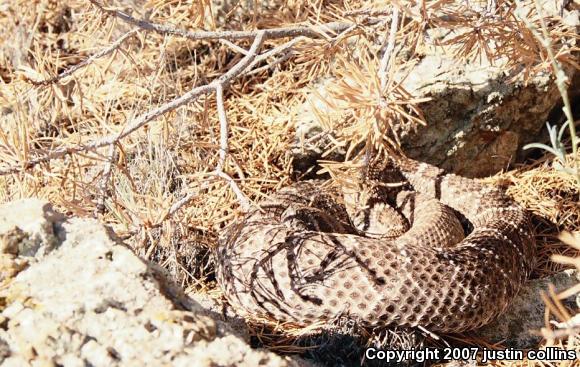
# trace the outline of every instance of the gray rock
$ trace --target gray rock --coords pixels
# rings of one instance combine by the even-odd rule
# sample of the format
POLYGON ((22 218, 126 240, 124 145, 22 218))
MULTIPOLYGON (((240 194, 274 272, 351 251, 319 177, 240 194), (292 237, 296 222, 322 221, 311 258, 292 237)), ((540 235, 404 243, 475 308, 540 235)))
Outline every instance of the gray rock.
POLYGON ((28 199, 16 201, 9 205, 0 206, 0 235, 2 240, 0 246, 0 252, 24 256, 41 256, 51 251, 58 241, 53 225, 63 218, 60 214, 54 212, 48 203, 35 199, 28 199))
MULTIPOLYGON (((549 284, 554 284, 557 293, 573 286, 578 283, 579 279, 577 271, 571 270, 567 270, 549 277, 530 281, 527 284, 520 292, 517 297, 505 313, 492 323, 476 331, 475 334, 493 343, 502 341, 503 346, 519 349, 530 348, 536 348, 541 339, 538 333, 541 328, 545 326, 544 317, 545 305, 540 296, 540 292, 548 290, 549 284)), ((575 307, 575 297, 571 297, 563 302, 571 307, 575 307)))
POLYGON ((403 83, 406 90, 415 96, 432 98, 433 100, 420 104, 428 124, 414 128, 400 124, 398 130, 404 151, 412 157, 468 177, 481 177, 496 173, 524 156, 521 148, 526 144, 541 140, 549 114, 557 105, 561 97, 554 82, 545 74, 536 75, 527 85, 522 82, 509 83, 510 75, 504 75, 501 65, 477 64, 461 64, 444 55, 440 50, 434 49, 433 53, 426 56, 403 83))
POLYGON ((177 287, 169 282, 158 266, 143 261, 128 248, 111 237, 110 231, 94 220, 77 218, 66 219, 54 212, 48 203, 32 199, 0 206, 0 238, 4 244, 0 263, 6 286, 0 292, 0 296, 5 304, 0 315, 0 357, 4 366, 56 365, 75 366, 133 366, 156 365, 195 366, 291 366, 306 365, 303 361, 280 357, 270 352, 252 349, 240 338, 227 332, 215 315, 204 310, 194 301, 184 296, 177 287), (30 257, 18 266, 11 265, 27 254, 41 251, 43 256, 30 257))
MULTIPOLYGON (((546 137, 545 123, 561 99, 558 89, 548 74, 540 72, 525 83, 516 69, 510 76, 505 74, 507 59, 495 61, 493 65, 487 62, 464 63, 453 59, 449 47, 426 45, 424 56, 403 81, 402 86, 413 96, 419 98, 428 97, 432 99, 419 105, 427 121, 426 127, 401 123, 395 127, 405 153, 412 158, 427 162, 468 177, 482 177, 496 173, 524 157, 523 146, 531 142, 544 141, 546 137)), ((315 93, 311 94, 297 116, 296 143, 293 149, 294 169, 302 173, 314 169, 317 160, 323 158, 322 153, 333 146, 328 138, 329 131, 325 133, 312 108, 313 103, 321 111, 329 114, 330 121, 341 121, 343 116, 320 104, 316 94, 329 98, 323 89, 334 81, 327 79, 314 84, 315 93)), ((576 69, 570 67, 564 70, 571 81, 577 81, 569 87, 572 94, 578 87, 576 69)), ((445 31, 439 28, 428 32, 427 40, 436 40, 445 31)), ((344 159, 344 150, 337 149, 328 159, 344 159)), ((566 19, 578 19, 578 11, 566 12, 566 19)), ((401 80, 406 73, 394 76, 401 80)), ((568 20, 571 27, 578 24, 568 20)))

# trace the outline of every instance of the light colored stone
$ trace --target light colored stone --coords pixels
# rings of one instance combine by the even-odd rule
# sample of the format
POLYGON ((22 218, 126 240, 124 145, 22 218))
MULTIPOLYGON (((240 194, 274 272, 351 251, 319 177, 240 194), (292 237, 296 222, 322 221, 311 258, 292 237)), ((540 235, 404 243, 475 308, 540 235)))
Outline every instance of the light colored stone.
MULTIPOLYGON (((509 75, 504 74, 506 60, 497 60, 493 66, 488 63, 462 63, 445 54, 446 50, 433 47, 403 82, 403 87, 417 98, 430 97, 431 101, 420 104, 427 122, 426 126, 412 126, 401 124, 396 128, 404 149, 411 158, 419 159, 464 176, 479 177, 494 174, 523 157, 525 153, 521 148, 526 144, 541 140, 549 114, 561 98, 556 86, 546 74, 537 74, 527 84, 520 80, 509 82, 510 77, 517 77, 517 73, 509 75)), ((575 71, 569 70, 572 76, 575 71)))
POLYGON ((2 252, 27 256, 43 255, 50 251, 56 243, 57 239, 54 232, 53 223, 63 216, 53 211, 49 204, 43 201, 36 199, 25 199, 13 202, 11 205, 5 205, 0 207, 0 240, 2 243, 2 252), (19 244, 14 249, 15 241, 19 244))
POLYGON ((0 355, 0 363, 7 366, 143 366, 147 365, 218 366, 298 366, 298 362, 269 352, 252 349, 239 337, 224 332, 224 328, 195 302, 187 298, 166 279, 159 267, 141 260, 127 247, 111 238, 109 231, 95 220, 76 218, 66 219, 54 212, 48 203, 33 199, 0 205, 0 234, 12 234, 5 249, 10 254, 17 247, 19 255, 43 254, 30 259, 29 265, 5 277, 0 296, 6 304, 1 313, 0 341, 4 346, 0 355))

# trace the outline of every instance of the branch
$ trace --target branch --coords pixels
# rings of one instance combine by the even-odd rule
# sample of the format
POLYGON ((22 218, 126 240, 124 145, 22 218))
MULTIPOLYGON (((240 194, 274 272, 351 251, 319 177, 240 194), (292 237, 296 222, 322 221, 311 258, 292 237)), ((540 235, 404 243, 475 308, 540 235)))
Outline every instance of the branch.
POLYGON ((248 198, 244 194, 237 184, 235 180, 225 173, 221 172, 214 171, 212 174, 225 180, 229 183, 230 187, 235 194, 237 198, 241 208, 243 212, 249 211, 250 207, 250 202, 248 198))
POLYGON ((216 98, 217 108, 220 125, 220 138, 219 159, 217 165, 215 169, 216 172, 222 172, 225 164, 227 154, 229 153, 228 140, 229 128, 223 98, 223 88, 221 84, 218 84, 216 91, 216 98))
POLYGON ((109 150, 103 171, 103 172, 99 186, 99 195, 95 209, 93 214, 95 218, 100 214, 103 214, 105 210, 105 203, 108 196, 108 189, 109 181, 112 169, 113 162, 117 159, 116 149, 116 145, 110 145, 109 150))
POLYGON ((117 143, 122 139, 140 128, 149 122, 166 113, 194 100, 200 96, 207 94, 215 90, 219 84, 224 88, 228 86, 236 78, 240 76, 256 57, 256 53, 263 43, 264 39, 263 31, 258 33, 247 55, 226 73, 206 85, 194 88, 183 95, 136 118, 131 122, 127 124, 121 132, 116 134, 112 134, 97 140, 81 145, 70 147, 60 147, 43 156, 35 158, 27 162, 21 167, 12 167, 0 170, 0 176, 19 172, 32 167, 40 163, 59 158, 72 154, 87 151, 117 143))
POLYGON ((37 81, 28 78, 25 79, 35 86, 44 86, 55 83, 64 78, 71 75, 78 70, 92 63, 96 60, 109 54, 115 51, 129 38, 139 31, 139 28, 135 28, 127 32, 108 47, 97 53, 92 55, 91 56, 54 77, 48 79, 37 81))
MULTIPOLYGON (((251 64, 247 70, 253 69, 257 65, 265 60, 270 57, 280 53, 284 53, 283 58, 289 58, 291 54, 291 50, 294 45, 301 41, 305 39, 305 37, 297 37, 281 45, 277 46, 270 50, 258 56, 251 64)), ((262 70, 262 68, 269 68, 282 61, 277 61, 281 59, 277 59, 270 65, 265 65, 261 68, 245 72, 247 75, 251 75, 262 70)))
POLYGON ((159 226, 168 218, 172 216, 183 207, 188 204, 191 201, 198 196, 197 192, 193 193, 193 192, 188 194, 184 197, 173 204, 159 222, 159 226))
POLYGON ((245 73, 246 76, 250 76, 256 74, 265 70, 271 69, 280 64, 288 60, 293 56, 294 56, 294 53, 290 50, 285 53, 281 56, 269 64, 263 66, 259 68, 249 71, 245 73))
POLYGON ((215 169, 211 174, 223 179, 227 181, 231 188, 234 192, 243 211, 246 212, 250 209, 250 203, 248 198, 246 197, 233 178, 223 171, 229 149, 228 143, 229 127, 223 99, 223 86, 219 83, 216 88, 216 98, 218 114, 220 125, 220 138, 219 159, 215 169))
POLYGON ((398 7, 394 6, 392 11, 391 24, 389 34, 387 40, 387 46, 384 52, 383 56, 380 61, 379 70, 379 76, 382 90, 386 89, 387 80, 391 62, 394 58, 393 52, 396 38, 396 34, 398 27, 399 10, 398 7))
POLYGON ((259 31, 256 36, 252 45, 246 56, 242 60, 226 73, 221 76, 212 82, 211 84, 223 83, 224 88, 229 85, 229 81, 235 77, 239 76, 244 70, 246 68, 251 65, 252 61, 256 58, 256 54, 258 50, 262 45, 265 39, 266 31, 259 31))
MULTIPOLYGON (((304 36, 310 38, 324 38, 325 33, 331 32, 336 33, 340 33, 357 24, 352 22, 331 22, 315 26, 309 26, 303 25, 275 28, 264 30, 242 31, 189 31, 134 18, 130 15, 122 11, 105 7, 95 0, 88 1, 104 12, 147 31, 152 31, 164 35, 172 35, 194 40, 218 40, 222 39, 231 40, 237 40, 252 39, 256 37, 259 32, 264 31, 266 39, 276 39, 280 38, 304 36)), ((365 17, 366 24, 371 25, 379 23, 383 19, 377 18, 365 17)))
MULTIPOLYGON (((170 208, 166 212, 158 221, 147 226, 149 229, 160 227, 165 221, 191 202, 195 198, 199 197, 199 190, 194 192, 189 193, 182 198, 172 204, 170 208)), ((240 206, 243 212, 247 212, 251 207, 250 201, 243 193, 235 181, 228 175, 222 172, 220 173, 214 171, 207 174, 209 175, 217 177, 227 181, 240 202, 240 206)), ((130 230, 123 239, 124 240, 136 234, 144 225, 142 224, 137 228, 130 230)), ((204 190, 210 186, 207 181, 203 181, 201 189, 204 190)))

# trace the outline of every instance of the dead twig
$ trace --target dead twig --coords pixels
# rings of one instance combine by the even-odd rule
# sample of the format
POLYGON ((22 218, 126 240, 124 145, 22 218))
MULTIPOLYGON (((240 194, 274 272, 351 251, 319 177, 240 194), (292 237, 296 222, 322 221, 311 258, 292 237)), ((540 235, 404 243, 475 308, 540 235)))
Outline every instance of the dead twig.
POLYGON ((381 87, 382 91, 386 88, 388 75, 389 75, 389 69, 391 62, 395 57, 393 54, 398 26, 399 12, 398 7, 394 6, 392 12, 390 28, 389 34, 386 40, 386 47, 383 55, 380 61, 379 66, 379 75, 381 87))
POLYGON ((225 173, 223 172, 214 171, 212 174, 222 179, 223 179, 229 183, 230 187, 236 196, 243 212, 247 212, 250 208, 250 202, 248 198, 244 194, 237 184, 235 180, 225 173))
POLYGON ((245 75, 251 75, 256 73, 266 68, 270 68, 274 66, 278 63, 283 61, 277 61, 281 58, 276 59, 272 64, 266 65, 258 69, 254 69, 255 66, 269 58, 278 54, 283 53, 282 58, 286 57, 286 59, 290 57, 292 52, 292 47, 298 43, 306 39, 305 37, 297 37, 281 45, 275 47, 270 50, 265 52, 257 57, 252 63, 248 69, 245 75))
POLYGON ((235 193, 244 212, 249 210, 249 200, 243 193, 234 179, 224 172, 224 168, 229 150, 228 140, 229 134, 229 127, 223 97, 223 86, 219 83, 216 89, 216 98, 219 122, 220 122, 220 138, 219 159, 213 174, 227 181, 231 188, 235 193))
POLYGON ((216 101, 217 105, 218 117, 220 124, 220 137, 219 141, 220 145, 219 152, 219 159, 217 165, 215 169, 216 172, 223 172, 223 170, 229 149, 228 144, 228 138, 229 128, 227 119, 227 115, 225 109, 223 97, 223 86, 219 83, 216 88, 216 101))
MULTIPOLYGON (((265 39, 273 39, 302 36, 310 38, 324 38, 327 32, 340 33, 358 24, 351 22, 331 22, 319 25, 300 25, 263 30, 243 31, 188 31, 165 25, 137 19, 126 13, 115 9, 107 8, 95 0, 88 0, 94 5, 104 12, 147 31, 152 31, 164 35, 171 35, 186 38, 192 40, 235 40, 254 39, 259 32, 264 32, 265 39)), ((371 17, 365 17, 364 20, 365 25, 371 25, 379 23, 383 21, 383 19, 371 17)))
POLYGON ((229 150, 228 140, 229 134, 229 127, 223 99, 223 86, 219 83, 216 88, 216 97, 218 116, 220 123, 220 138, 219 159, 213 174, 227 181, 237 197, 242 209, 244 212, 248 211, 250 207, 248 198, 243 193, 237 184, 236 181, 223 171, 229 150))
POLYGON ((27 81, 36 86, 44 86, 56 83, 60 80, 73 74, 80 69, 91 64, 96 60, 110 54, 115 51, 128 39, 134 35, 139 31, 139 28, 134 28, 122 36, 106 48, 92 55, 86 59, 68 69, 54 77, 48 79, 37 81, 30 79, 31 78, 26 78, 27 81))
POLYGON ((247 55, 247 51, 243 48, 225 39, 221 39, 220 42, 228 47, 234 51, 239 53, 243 55, 247 55))
POLYGON ((256 57, 258 50, 262 45, 264 41, 264 32, 260 31, 257 35, 247 55, 235 65, 227 72, 208 84, 194 88, 181 96, 141 115, 125 126, 121 132, 115 134, 111 134, 100 139, 85 144, 69 147, 63 147, 57 148, 45 155, 35 158, 23 163, 21 166, 15 166, 3 169, 0 169, 0 176, 20 172, 33 167, 41 163, 73 154, 91 150, 117 143, 122 139, 142 127, 149 122, 164 114, 190 102, 202 95, 208 94, 216 90, 217 86, 220 85, 225 88, 245 71, 256 57))
POLYGON ((94 216, 98 217, 99 214, 103 214, 105 210, 105 202, 108 196, 108 191, 109 181, 112 169, 113 163, 116 159, 117 155, 116 151, 116 147, 113 143, 112 145, 110 145, 106 163, 105 164, 101 180, 99 187, 99 196, 95 207, 94 216))
POLYGON ((271 69, 280 64, 290 59, 295 54, 290 50, 289 50, 279 57, 277 58, 272 62, 259 68, 250 71, 245 74, 246 76, 250 76, 261 72, 265 70, 271 69))

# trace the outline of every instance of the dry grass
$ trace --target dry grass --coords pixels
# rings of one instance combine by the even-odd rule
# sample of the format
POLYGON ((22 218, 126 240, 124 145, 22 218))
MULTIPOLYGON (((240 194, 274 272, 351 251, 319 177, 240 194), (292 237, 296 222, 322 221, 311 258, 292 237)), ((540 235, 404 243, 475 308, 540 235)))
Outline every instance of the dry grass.
MULTIPOLYGON (((580 193, 575 177, 555 168, 555 161, 553 157, 546 157, 534 163, 515 170, 494 176, 488 180, 508 186, 508 192, 531 212, 535 223, 538 245, 538 262, 534 277, 551 275, 566 268, 580 268, 580 236, 580 203, 577 199, 580 193)), ((574 351, 580 356, 580 340, 577 325, 580 309, 569 309, 561 303, 561 300, 580 292, 579 285, 557 294, 550 288, 542 297, 546 306, 546 327, 539 331, 545 339, 537 348, 556 347, 574 351), (565 323, 575 317, 576 323, 565 323)), ((520 362, 499 362, 495 365, 512 367, 537 366, 545 366, 545 362, 524 360, 520 362)), ((575 366, 578 361, 562 361, 554 365, 562 367, 575 366)), ((572 161, 572 157, 568 155, 567 160, 572 161)))
MULTIPOLYGON (((8 0, 0 6, 0 202, 31 196, 47 198, 68 215, 93 216, 112 226, 140 254, 165 266, 186 289, 208 292, 217 297, 209 254, 222 228, 239 213, 239 200, 228 181, 214 174, 220 162, 220 119, 216 100, 211 92, 163 114, 119 140, 93 149, 75 149, 119 133, 135 118, 220 77, 244 57, 239 48, 249 49, 253 38, 197 40, 137 29, 86 1, 8 0), (111 51, 62 79, 58 75, 110 46, 131 30, 130 36, 111 51), (64 153, 53 159, 45 157, 60 148, 64 153)), ((496 1, 484 12, 486 1, 377 1, 370 4, 358 1, 274 1, 256 6, 252 13, 242 8, 243 1, 231 9, 213 9, 208 0, 170 1, 162 0, 138 1, 140 8, 129 8, 123 0, 106 1, 108 11, 123 10, 135 17, 189 31, 204 30, 250 30, 334 22, 358 22, 343 32, 319 32, 321 37, 293 37, 265 39, 261 52, 287 46, 284 52, 274 53, 232 82, 223 99, 229 125, 228 153, 222 168, 252 202, 289 182, 292 160, 290 152, 297 115, 315 81, 333 74, 340 81, 329 88, 328 102, 342 119, 333 119, 320 112, 319 120, 336 136, 336 146, 352 147, 369 142, 379 146, 398 142, 391 129, 394 123, 420 124, 424 122, 417 100, 392 79, 393 72, 410 69, 420 56, 427 42, 422 31, 434 27, 464 30, 441 40, 458 59, 474 60, 484 58, 493 63, 509 58, 505 72, 523 80, 552 69, 545 49, 516 14, 510 1, 496 1), (393 4, 399 9, 400 30, 393 36, 392 58, 384 66, 377 56, 380 46, 389 46, 389 21, 394 15, 393 4)), ((579 231, 578 188, 571 177, 552 168, 547 160, 496 177, 496 181, 509 183, 510 193, 536 215, 542 247, 538 274, 548 274, 561 268, 549 258, 552 254, 575 255, 574 251, 555 238, 560 231, 579 231)), ((555 14, 546 18, 556 58, 567 67, 579 67, 574 56, 576 34, 555 14)), ((290 347, 292 338, 309 331, 269 321, 269 332, 254 323, 253 330, 269 344, 279 349, 290 347)), ((526 9, 530 21, 538 27, 541 21, 528 1, 526 9)), ((578 339, 569 339, 572 347, 579 348, 578 339)))
MULTIPOLYGON (((567 231, 571 232, 580 231, 580 205, 578 199, 580 191, 574 176, 560 171, 555 166, 557 162, 553 157, 546 157, 536 162, 505 173, 499 174, 487 180, 507 187, 507 192, 528 209, 532 216, 536 229, 536 235, 538 242, 539 260, 535 273, 539 277, 553 274, 563 269, 563 265, 551 261, 551 255, 555 254, 578 255, 574 249, 560 241, 558 237, 561 232, 567 231)), ((572 156, 568 155, 568 161, 572 163, 572 156)))

